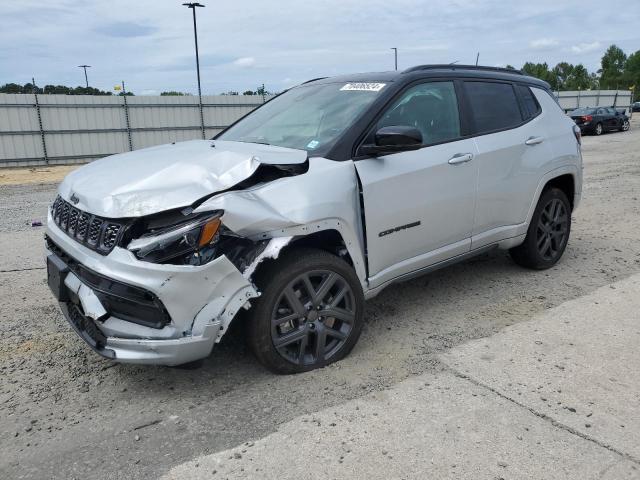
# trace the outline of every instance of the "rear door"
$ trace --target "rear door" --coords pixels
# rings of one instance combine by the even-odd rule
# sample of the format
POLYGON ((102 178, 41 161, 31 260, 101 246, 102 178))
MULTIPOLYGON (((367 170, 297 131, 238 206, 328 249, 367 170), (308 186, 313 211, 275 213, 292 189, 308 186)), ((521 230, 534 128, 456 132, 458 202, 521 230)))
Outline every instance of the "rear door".
POLYGON ((597 126, 597 123, 601 123, 604 131, 611 130, 611 119, 606 109, 601 107, 596 109, 596 112, 594 118, 594 122, 597 126))
POLYGON ((621 116, 617 115, 617 111, 613 108, 607 106, 606 110, 608 114, 607 125, 607 130, 617 130, 621 125, 621 116))
POLYGON ((381 127, 396 125, 416 127, 421 131, 424 145, 422 149, 360 159, 355 163, 362 186, 366 225, 369 273, 372 287, 398 276, 447 258, 469 251, 474 207, 477 172, 474 141, 470 138, 462 138, 461 117, 454 81, 434 81, 419 83, 409 87, 399 94, 382 114, 367 136, 364 143, 372 143, 373 134, 381 127))
POLYGON ((528 86, 488 80, 465 81, 465 89, 476 134, 475 141, 478 152, 476 159, 479 171, 478 178, 478 190, 472 240, 473 249, 507 238, 513 230, 513 226, 526 222, 526 216, 539 181, 541 165, 551 158, 551 149, 546 141, 544 121, 540 105, 528 86))

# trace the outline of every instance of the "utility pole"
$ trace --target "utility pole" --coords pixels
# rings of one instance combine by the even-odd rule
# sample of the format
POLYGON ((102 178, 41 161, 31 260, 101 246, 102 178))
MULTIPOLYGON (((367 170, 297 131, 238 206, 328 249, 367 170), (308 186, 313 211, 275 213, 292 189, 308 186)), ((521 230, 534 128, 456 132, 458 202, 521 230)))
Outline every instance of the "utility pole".
POLYGON ((199 107, 200 113, 201 129, 202 139, 205 139, 205 131, 202 100, 200 75, 199 60, 198 44, 197 33, 196 10, 197 7, 205 7, 205 5, 195 2, 189 3, 183 3, 183 5, 188 7, 188 8, 192 9, 193 16, 194 36, 195 41, 196 63, 197 73, 198 91, 199 107))
POLYGON ((87 73, 87 68, 89 68, 92 66, 88 65, 80 65, 79 68, 83 68, 84 70, 85 80, 86 84, 86 88, 89 88, 87 73))
POLYGON ((397 72, 398 68, 398 49, 395 47, 391 47, 391 50, 394 50, 395 69, 397 72))

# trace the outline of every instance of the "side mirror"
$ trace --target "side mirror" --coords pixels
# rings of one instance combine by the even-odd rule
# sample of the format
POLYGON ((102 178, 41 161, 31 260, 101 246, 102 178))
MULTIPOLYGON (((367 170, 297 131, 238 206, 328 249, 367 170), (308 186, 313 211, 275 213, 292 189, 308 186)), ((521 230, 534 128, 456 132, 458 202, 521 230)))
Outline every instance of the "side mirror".
POLYGON ((409 126, 387 126, 379 129, 375 134, 374 138, 375 144, 363 145, 360 149, 361 153, 370 155, 374 155, 380 153, 389 153, 406 151, 420 149, 423 145, 423 140, 421 132, 417 128, 409 126))

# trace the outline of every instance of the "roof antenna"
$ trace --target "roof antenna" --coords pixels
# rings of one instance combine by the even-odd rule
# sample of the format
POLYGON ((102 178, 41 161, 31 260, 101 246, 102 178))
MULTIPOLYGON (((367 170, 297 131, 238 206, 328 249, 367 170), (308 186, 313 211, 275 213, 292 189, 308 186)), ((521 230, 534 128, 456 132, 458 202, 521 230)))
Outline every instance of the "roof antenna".
POLYGON ((459 62, 459 60, 456 60, 456 61, 449 63, 449 65, 453 65, 459 62))
POLYGON ((479 52, 477 52, 476 63, 475 61, 475 66, 478 66, 479 56, 479 52))

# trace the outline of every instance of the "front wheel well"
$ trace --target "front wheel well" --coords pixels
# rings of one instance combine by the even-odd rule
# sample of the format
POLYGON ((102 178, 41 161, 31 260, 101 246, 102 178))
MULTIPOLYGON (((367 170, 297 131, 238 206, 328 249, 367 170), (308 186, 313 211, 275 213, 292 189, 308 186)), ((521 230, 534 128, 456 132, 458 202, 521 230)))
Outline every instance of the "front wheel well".
POLYGON ((569 174, 566 174, 559 176, 552 179, 547 182, 543 190, 545 191, 551 188, 557 188, 563 191, 567 197, 570 203, 571 208, 572 210, 574 206, 575 186, 575 181, 573 175, 569 174))
POLYGON ((252 278, 262 274, 262 271, 267 270, 269 265, 278 261, 283 255, 292 250, 310 248, 325 251, 338 257, 345 261, 352 267, 354 267, 352 259, 345 245, 345 243, 340 233, 334 229, 328 229, 315 232, 311 234, 302 236, 295 237, 282 249, 277 258, 267 258, 258 265, 255 272, 253 273, 252 278))
POLYGON ((342 235, 336 229, 323 230, 307 235, 294 238, 284 249, 305 247, 309 248, 313 248, 326 251, 341 258, 353 267, 353 262, 348 252, 342 235))

